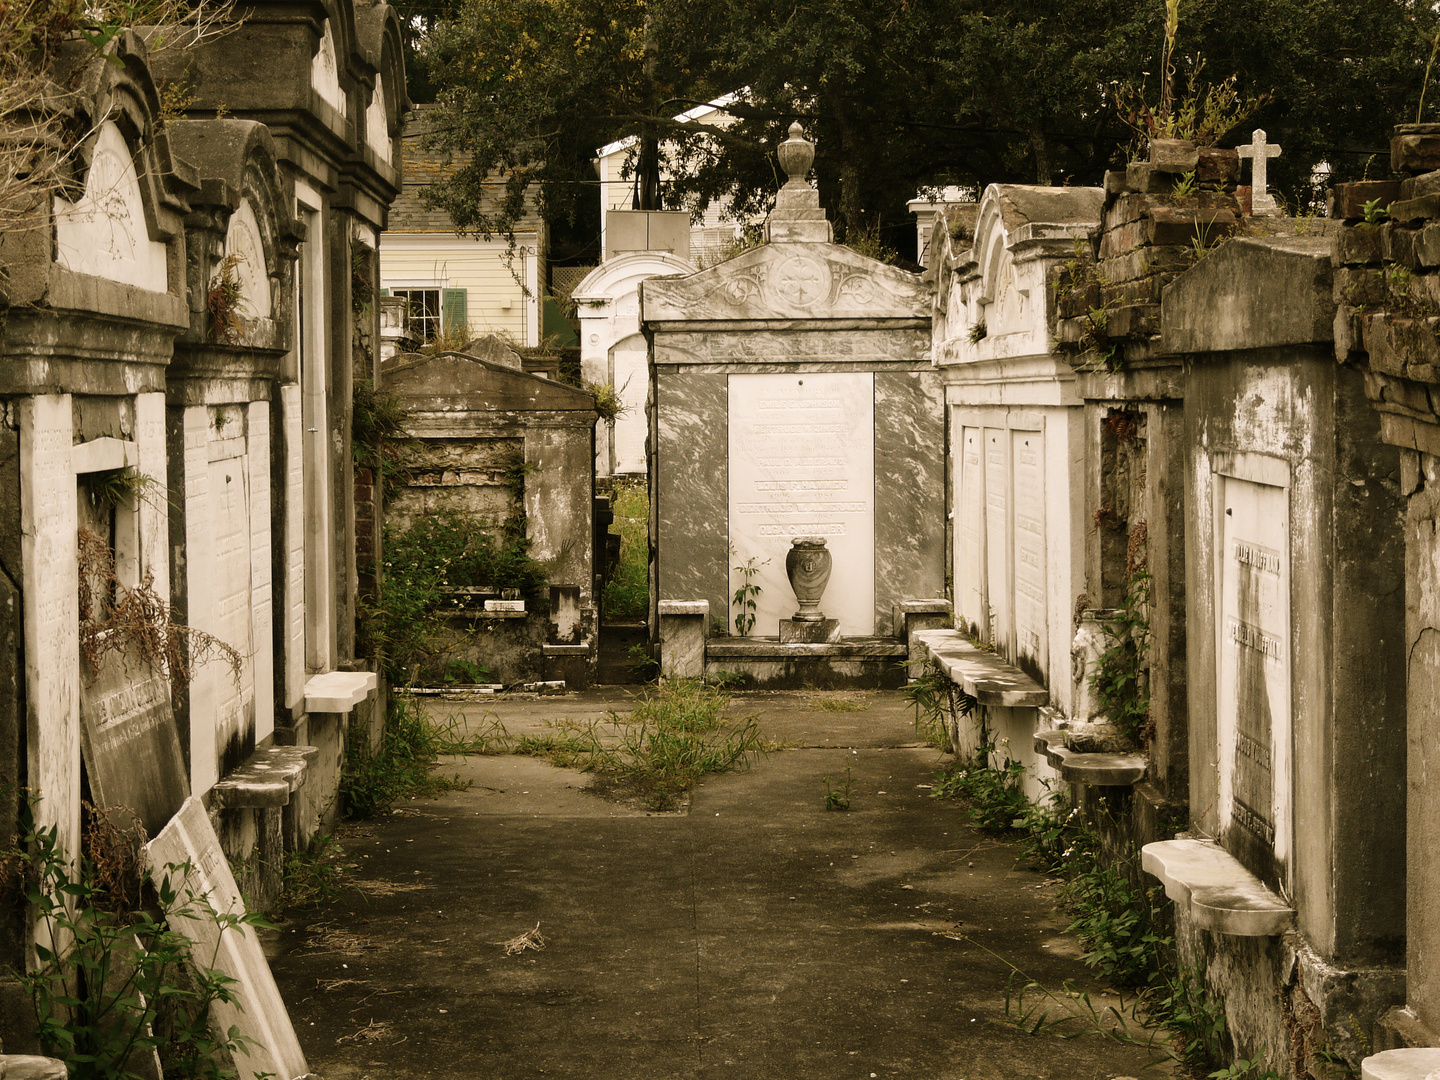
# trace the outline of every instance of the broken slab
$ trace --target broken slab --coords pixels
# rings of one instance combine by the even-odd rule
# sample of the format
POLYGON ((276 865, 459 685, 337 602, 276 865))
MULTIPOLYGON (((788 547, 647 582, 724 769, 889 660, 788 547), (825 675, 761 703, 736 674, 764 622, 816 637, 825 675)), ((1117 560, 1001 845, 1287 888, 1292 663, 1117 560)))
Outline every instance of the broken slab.
POLYGON ((303 785, 308 766, 319 754, 318 748, 311 746, 274 745, 260 748, 243 764, 211 788, 211 805, 217 809, 248 807, 283 806, 290 804, 290 796, 303 785))
POLYGON ((377 675, 372 672, 332 671, 310 677, 305 684, 304 694, 306 711, 312 713, 347 713, 377 690, 377 675))
POLYGON ((1163 882, 1167 897, 1188 911, 1191 921, 1200 928, 1231 936, 1258 937, 1279 935, 1292 926, 1296 913, 1227 851, 1214 842, 1191 839, 1178 839, 1147 844, 1142 850, 1142 869, 1163 882))
POLYGON ((974 645, 960 632, 952 630, 930 630, 916 633, 914 638, 925 646, 930 658, 948 677, 982 705, 1009 707, 1039 707, 1049 703, 1049 692, 1032 678, 994 654, 974 645))
POLYGON ((1367 1057, 1361 1063, 1361 1080, 1433 1080, 1440 1072, 1440 1048, 1404 1048, 1391 1050, 1367 1057))
POLYGON ((1065 746, 1065 731, 1057 729, 1049 729, 1036 732, 1034 740, 1034 751, 1047 759, 1064 781, 1092 786, 1130 786, 1145 778, 1149 760, 1141 754, 1089 753, 1074 751, 1065 746))
POLYGON ((68 1080, 68 1069, 65 1063, 59 1059, 30 1055, 0 1055, 0 1080, 68 1080))
POLYGON ((234 1063, 242 1080, 257 1080, 269 1076, 284 1080, 299 1080, 311 1074, 253 926, 243 922, 228 926, 210 912, 225 918, 245 915, 245 908, 229 866, 203 804, 192 796, 145 851, 149 874, 158 886, 168 879, 180 897, 190 899, 166 917, 171 928, 192 942, 192 955, 234 981, 230 986, 235 998, 232 1003, 216 1002, 211 1005, 211 1022, 219 1033, 237 1029, 248 1041, 249 1054, 238 1055, 234 1063), (180 867, 186 867, 184 881, 177 880, 180 867))

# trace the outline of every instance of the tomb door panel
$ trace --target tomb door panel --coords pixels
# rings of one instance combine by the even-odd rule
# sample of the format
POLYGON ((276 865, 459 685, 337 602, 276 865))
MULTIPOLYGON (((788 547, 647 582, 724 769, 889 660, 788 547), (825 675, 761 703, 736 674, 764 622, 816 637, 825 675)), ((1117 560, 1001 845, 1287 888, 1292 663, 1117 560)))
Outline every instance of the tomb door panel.
POLYGON ((985 587, 984 448, 984 430, 977 427, 962 427, 960 431, 960 460, 956 475, 957 490, 955 500, 957 513, 954 531, 955 555, 955 584, 958 607, 957 614, 967 624, 974 624, 982 633, 986 632, 988 619, 985 587))
POLYGON ((1221 842, 1253 872, 1274 885, 1284 883, 1290 845, 1290 781, 1291 693, 1288 489, 1222 475, 1216 478, 1219 545, 1217 644, 1217 729, 1220 745, 1219 817, 1221 842))
POLYGON ((233 648, 242 656, 242 670, 237 681, 219 660, 209 662, 221 674, 212 676, 216 688, 215 749, 222 773, 235 766, 253 743, 254 720, 252 559, 247 460, 241 456, 213 461, 209 466, 209 485, 214 513, 214 635, 233 648))
POLYGON ((1048 655, 1046 620, 1047 606, 1045 540, 1045 488, 1043 431, 1014 430, 1010 432, 1013 485, 1013 602, 1016 663, 1039 676, 1044 676, 1048 655))
POLYGON ((1011 584, 1010 499, 1009 433, 1005 429, 985 428, 983 432, 986 552, 986 592, 987 608, 981 628, 984 637, 1008 658, 1014 658, 1014 625, 1011 584))
POLYGON ((641 335, 634 334, 613 346, 610 360, 611 382, 627 409, 611 427, 613 470, 622 473, 643 473, 645 469, 645 404, 648 382, 648 359, 647 344, 641 335))
MULTIPOLYGON (((752 635, 776 636, 779 620, 791 618, 799 607, 785 572, 785 559, 794 537, 823 536, 833 559, 832 575, 818 606, 827 617, 839 620, 842 636, 869 636, 875 633, 874 448, 874 391, 871 373, 806 373, 730 375, 728 385, 730 594, 746 583, 734 568, 752 558, 759 570, 753 581, 761 587, 752 635)), ((725 618, 733 633, 736 609, 732 607, 725 618)))

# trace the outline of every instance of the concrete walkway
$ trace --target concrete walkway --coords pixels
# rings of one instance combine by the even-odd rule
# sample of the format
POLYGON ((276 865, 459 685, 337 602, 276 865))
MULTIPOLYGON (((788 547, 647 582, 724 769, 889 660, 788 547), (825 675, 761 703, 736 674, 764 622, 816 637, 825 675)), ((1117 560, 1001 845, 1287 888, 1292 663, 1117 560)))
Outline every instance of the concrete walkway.
MULTIPOLYGON (((898 693, 745 694, 736 707, 758 713, 764 734, 789 744, 745 771, 709 778, 696 790, 686 813, 650 814, 587 794, 588 776, 521 757, 468 758, 445 765, 473 781, 468 791, 406 804, 380 820, 342 830, 351 883, 331 902, 290 912, 275 949, 274 971, 313 1070, 327 1080, 411 1078, 843 1080, 872 1078, 1097 1080, 1136 1075, 1160 1053, 1098 1037, 1028 1036, 1006 1020, 1005 989, 1035 979, 1059 992, 1069 979, 1099 998, 1044 877, 1017 863, 1017 850, 971 830, 958 803, 928 797, 943 755, 918 743, 898 693), (850 769, 852 811, 826 812, 824 776, 842 778, 850 769), (538 926, 547 947, 508 955, 501 944, 538 926), (859 702, 861 711, 830 711, 819 706, 835 697, 859 702)), ((618 688, 602 692, 476 707, 435 702, 432 712, 475 730, 497 715, 512 733, 595 716, 629 698, 618 688)), ((1175 1075, 1166 1065, 1142 1075, 1175 1075)))

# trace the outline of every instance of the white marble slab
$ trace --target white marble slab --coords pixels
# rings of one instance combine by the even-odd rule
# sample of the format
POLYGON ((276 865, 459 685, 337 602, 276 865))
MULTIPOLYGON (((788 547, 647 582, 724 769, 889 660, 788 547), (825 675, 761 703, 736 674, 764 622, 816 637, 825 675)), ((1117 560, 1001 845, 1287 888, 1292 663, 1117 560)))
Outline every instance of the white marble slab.
MULTIPOLYGON (((761 586, 753 635, 775 636, 781 619, 789 619, 799 607, 785 572, 785 558, 796 536, 823 536, 833 557, 832 575, 819 606, 827 617, 839 620, 844 637, 867 636, 875 633, 875 588, 873 376, 869 373, 803 373, 731 375, 728 380, 730 593, 739 588, 743 577, 732 568, 753 557, 761 569, 754 581, 761 586)), ((725 618, 733 633, 733 610, 725 618)))
POLYGON ((236 1055, 235 1064, 241 1080, 251 1080, 271 1074, 281 1080, 293 1080, 310 1075, 305 1058, 254 929, 244 924, 223 930, 205 912, 205 904, 218 913, 243 915, 245 909, 228 864, 203 805, 192 797, 146 849, 150 876, 158 882, 168 877, 183 897, 188 893, 196 899, 189 909, 200 917, 170 916, 170 928, 190 939, 196 960, 234 979, 235 1005, 213 1004, 211 1018, 216 1030, 227 1031, 233 1026, 253 1040, 248 1055, 236 1055), (188 865, 190 870, 181 885, 181 871, 168 869, 188 865))

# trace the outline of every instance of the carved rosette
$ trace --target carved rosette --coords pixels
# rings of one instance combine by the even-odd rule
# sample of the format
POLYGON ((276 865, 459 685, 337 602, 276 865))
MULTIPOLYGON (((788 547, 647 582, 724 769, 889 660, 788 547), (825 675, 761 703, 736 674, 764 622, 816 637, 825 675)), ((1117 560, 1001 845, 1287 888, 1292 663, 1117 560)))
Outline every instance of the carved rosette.
POLYGON ((797 621, 814 622, 824 621, 825 616, 817 607, 830 578, 833 560, 823 537, 800 537, 792 539, 792 547, 786 556, 786 572, 799 604, 799 609, 792 618, 797 621))

